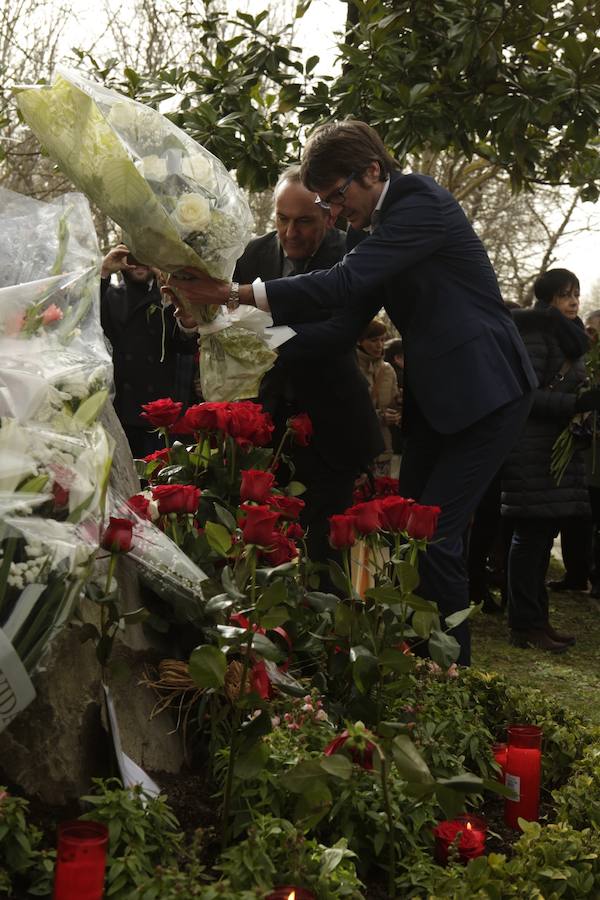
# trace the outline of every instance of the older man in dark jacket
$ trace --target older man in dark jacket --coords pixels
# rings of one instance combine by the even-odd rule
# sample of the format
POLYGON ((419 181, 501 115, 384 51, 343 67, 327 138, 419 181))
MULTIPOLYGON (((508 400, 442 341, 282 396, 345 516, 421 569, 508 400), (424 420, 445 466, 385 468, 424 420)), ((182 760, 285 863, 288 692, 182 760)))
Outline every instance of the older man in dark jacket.
MULTIPOLYGON (((310 354, 290 353, 293 341, 281 347, 275 367, 263 378, 259 398, 276 422, 276 435, 284 432, 287 418, 301 412, 309 413, 315 431, 308 447, 293 447, 294 477, 306 486, 303 524, 309 528, 307 542, 310 559, 322 563, 337 555, 328 544, 328 517, 344 511, 352 503, 353 485, 358 474, 366 469, 383 447, 381 432, 365 378, 359 370, 354 349, 332 350, 326 342, 319 347, 311 345, 310 354)), ((287 169, 281 176, 274 192, 275 231, 251 241, 237 264, 234 277, 239 282, 250 282, 257 278, 263 281, 330 268, 341 259, 345 251, 346 234, 332 227, 331 217, 315 204, 315 194, 302 186, 298 166, 287 169)))

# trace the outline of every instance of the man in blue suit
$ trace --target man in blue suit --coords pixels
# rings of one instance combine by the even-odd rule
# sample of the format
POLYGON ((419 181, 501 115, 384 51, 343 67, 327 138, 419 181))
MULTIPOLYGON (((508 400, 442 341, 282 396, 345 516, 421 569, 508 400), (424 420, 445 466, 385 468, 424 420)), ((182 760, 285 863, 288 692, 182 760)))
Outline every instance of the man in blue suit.
MULTIPOLYGON (((486 488, 517 439, 528 414, 536 380, 527 354, 503 300, 486 251, 453 196, 427 176, 400 173, 375 130, 360 121, 344 121, 323 125, 313 133, 303 152, 301 171, 304 186, 318 192, 321 205, 350 222, 348 254, 332 269, 252 286, 216 282, 198 273, 198 280, 178 283, 191 302, 247 303, 271 310, 275 324, 290 324, 297 333, 290 343, 290 354, 327 340, 333 348, 349 346, 382 305, 402 335, 405 353, 404 411, 406 442, 400 478, 401 494, 442 508, 435 540, 421 563, 421 594, 437 602, 444 617, 469 605, 461 535, 486 488)), ((452 631, 461 645, 460 663, 470 663, 469 631, 465 622, 452 631)))

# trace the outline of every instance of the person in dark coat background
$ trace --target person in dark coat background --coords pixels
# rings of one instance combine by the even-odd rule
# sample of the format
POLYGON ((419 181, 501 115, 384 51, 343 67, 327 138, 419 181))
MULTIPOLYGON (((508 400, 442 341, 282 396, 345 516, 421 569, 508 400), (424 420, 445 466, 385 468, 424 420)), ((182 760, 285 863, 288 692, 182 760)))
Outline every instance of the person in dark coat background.
POLYGON ((522 647, 534 647, 556 653, 564 652, 575 640, 571 635, 560 634, 550 625, 548 599, 545 578, 554 539, 562 521, 575 517, 590 517, 590 510, 583 455, 580 449, 576 449, 559 484, 551 472, 552 448, 558 436, 576 412, 600 410, 600 389, 581 391, 586 379, 583 357, 590 345, 578 315, 579 301, 579 281, 573 273, 565 269, 548 270, 536 280, 534 289, 537 300, 534 309, 513 311, 513 315, 539 379, 539 387, 534 393, 533 407, 521 438, 509 457, 502 472, 502 515, 512 518, 514 528, 508 563, 508 611, 512 643, 522 647))
POLYGON ((163 441, 140 416, 142 404, 158 399, 169 397, 184 404, 184 408, 196 401, 194 396, 195 356, 197 349, 197 335, 189 336, 182 332, 175 319, 173 305, 163 308, 162 296, 153 271, 147 266, 131 265, 127 262, 128 248, 121 244, 109 251, 104 258, 101 271, 101 321, 104 332, 112 347, 115 391, 114 408, 125 432, 134 458, 141 458, 163 447, 163 441), (120 271, 124 280, 118 286, 110 283, 110 275, 120 271))
MULTIPOLYGON (((263 377, 258 399, 273 418, 276 426, 275 445, 285 430, 287 418, 305 411, 313 423, 314 432, 308 447, 292 447, 291 454, 295 467, 294 477, 308 488, 302 497, 306 504, 301 520, 304 527, 308 529, 307 544, 310 560, 324 564, 328 558, 342 558, 328 543, 328 516, 342 512, 352 504, 354 480, 383 449, 383 439, 366 380, 360 370, 353 349, 332 352, 328 344, 318 345, 311 347, 311 356, 290 356, 288 344, 281 347, 274 368, 263 377)), ((251 241, 237 263, 234 278, 241 282, 272 279, 329 268, 343 258, 346 234, 331 226, 331 217, 315 205, 315 195, 301 184, 298 165, 282 172, 274 192, 274 206, 276 230, 251 241)))

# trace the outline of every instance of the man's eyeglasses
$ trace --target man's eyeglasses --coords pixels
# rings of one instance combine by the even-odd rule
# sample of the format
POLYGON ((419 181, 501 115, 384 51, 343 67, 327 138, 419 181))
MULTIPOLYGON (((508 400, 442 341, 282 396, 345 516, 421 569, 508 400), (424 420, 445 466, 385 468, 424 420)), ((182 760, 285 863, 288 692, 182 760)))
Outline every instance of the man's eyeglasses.
POLYGON ((315 200, 315 204, 325 211, 329 211, 332 205, 343 205, 345 200, 345 195, 352 181, 356 179, 358 173, 352 172, 347 178, 340 187, 337 188, 326 197, 322 199, 318 194, 315 200))

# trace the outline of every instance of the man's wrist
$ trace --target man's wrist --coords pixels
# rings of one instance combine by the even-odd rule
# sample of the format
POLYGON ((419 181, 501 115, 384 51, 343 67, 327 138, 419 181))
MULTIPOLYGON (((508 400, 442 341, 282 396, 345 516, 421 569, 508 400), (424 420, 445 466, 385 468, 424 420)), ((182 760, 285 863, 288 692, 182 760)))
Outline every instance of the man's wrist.
POLYGON ((256 306, 256 304, 253 289, 251 284, 246 285, 239 285, 239 302, 242 304, 252 306, 256 306))

